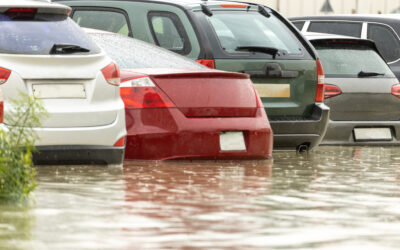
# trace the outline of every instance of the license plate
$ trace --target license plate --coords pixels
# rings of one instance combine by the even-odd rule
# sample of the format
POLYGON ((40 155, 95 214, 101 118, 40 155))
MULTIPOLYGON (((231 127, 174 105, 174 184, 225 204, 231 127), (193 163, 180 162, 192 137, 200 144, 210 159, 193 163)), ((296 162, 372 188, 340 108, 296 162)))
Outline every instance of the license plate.
POLYGON ((231 131, 220 132, 220 147, 221 151, 242 151, 246 150, 246 146, 245 144, 243 132, 231 131))
POLYGON ((256 89, 258 94, 260 97, 279 98, 290 98, 290 84, 254 84, 255 89, 256 89))
POLYGON ((354 131, 354 137, 356 141, 390 141, 392 140, 392 136, 391 129, 389 128, 355 128, 354 131))
POLYGON ((83 84, 36 84, 32 86, 33 90, 34 97, 40 99, 47 99, 68 98, 78 98, 82 99, 86 98, 86 94, 85 89, 83 84))

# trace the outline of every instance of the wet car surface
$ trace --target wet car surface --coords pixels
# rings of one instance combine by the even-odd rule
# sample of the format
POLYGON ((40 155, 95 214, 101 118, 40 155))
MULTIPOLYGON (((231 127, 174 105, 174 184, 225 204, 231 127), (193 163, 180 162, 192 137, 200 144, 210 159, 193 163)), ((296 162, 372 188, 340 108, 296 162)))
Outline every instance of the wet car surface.
POLYGON ((38 187, 34 193, 34 199, 27 205, 0 205, 0 248, 11 249, 230 249, 360 249, 397 249, 400 243, 400 183, 400 149, 395 147, 343 147, 323 146, 307 154, 299 154, 289 151, 274 151, 274 161, 135 161, 125 162, 124 167, 75 166, 37 166, 38 187))

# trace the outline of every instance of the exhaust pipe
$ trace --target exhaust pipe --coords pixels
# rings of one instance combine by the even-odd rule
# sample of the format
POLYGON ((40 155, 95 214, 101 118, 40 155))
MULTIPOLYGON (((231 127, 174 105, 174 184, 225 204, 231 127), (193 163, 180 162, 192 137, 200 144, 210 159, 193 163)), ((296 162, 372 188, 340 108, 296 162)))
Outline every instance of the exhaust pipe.
POLYGON ((303 144, 301 144, 296 147, 297 154, 298 153, 303 153, 308 151, 309 149, 309 144, 305 143, 303 144))

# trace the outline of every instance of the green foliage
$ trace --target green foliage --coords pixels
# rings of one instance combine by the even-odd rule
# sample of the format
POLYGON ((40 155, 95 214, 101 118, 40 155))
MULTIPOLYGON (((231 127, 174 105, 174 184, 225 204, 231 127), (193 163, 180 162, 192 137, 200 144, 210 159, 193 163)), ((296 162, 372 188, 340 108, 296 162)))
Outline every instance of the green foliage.
POLYGON ((8 109, 4 117, 4 123, 8 125, 4 130, 0 128, 0 200, 5 201, 13 200, 14 201, 20 201, 27 197, 36 187, 35 174, 32 161, 32 153, 35 149, 34 144, 37 137, 33 130, 34 127, 40 127, 42 118, 47 114, 41 102, 25 94, 21 94, 21 99, 11 101, 12 110, 8 109))

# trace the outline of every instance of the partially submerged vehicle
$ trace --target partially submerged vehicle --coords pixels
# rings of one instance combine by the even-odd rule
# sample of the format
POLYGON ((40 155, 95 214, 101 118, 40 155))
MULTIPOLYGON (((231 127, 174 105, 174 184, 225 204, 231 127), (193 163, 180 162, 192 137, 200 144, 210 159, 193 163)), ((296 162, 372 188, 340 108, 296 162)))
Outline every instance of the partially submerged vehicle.
POLYGON ((325 102, 331 109, 330 119, 327 132, 321 144, 344 144, 353 145, 378 144, 387 145, 400 143, 400 108, 400 85, 397 79, 378 51, 373 41, 369 40, 328 34, 312 33, 304 33, 317 50, 325 71, 325 102))
MULTIPOLYGON (((41 100, 48 114, 47 118, 42 121, 42 127, 36 127, 32 129, 40 137, 35 145, 38 150, 34 155, 33 159, 36 164, 74 164, 83 163, 106 164, 121 164, 123 160, 126 134, 124 112, 124 105, 119 94, 119 71, 117 65, 95 44, 90 40, 82 29, 73 21, 69 18, 70 8, 66 6, 45 1, 14 0, 14 1, 0 1, 0 87, 4 95, 4 114, 10 113, 14 108, 12 100, 20 98, 20 92, 41 100)), ((8 120, 4 118, 4 126, 11 127, 8 120)))
POLYGON ((120 90, 125 106, 127 132, 128 130, 125 158, 130 159, 159 160, 188 158, 227 159, 260 159, 271 158, 273 145, 273 134, 263 106, 248 76, 244 74, 212 70, 193 61, 164 49, 142 41, 112 33, 91 30, 87 30, 93 40, 99 44, 118 64, 121 69, 121 83, 120 90))

